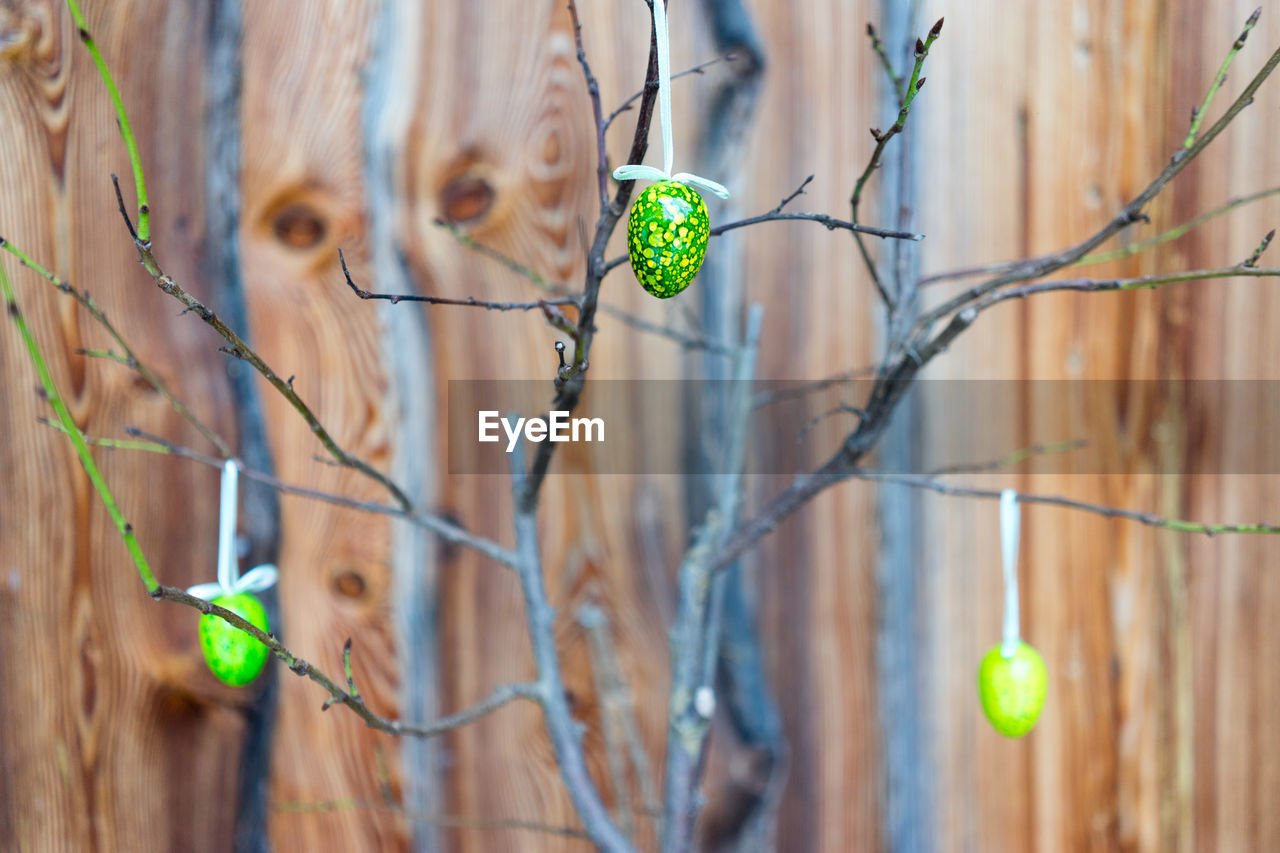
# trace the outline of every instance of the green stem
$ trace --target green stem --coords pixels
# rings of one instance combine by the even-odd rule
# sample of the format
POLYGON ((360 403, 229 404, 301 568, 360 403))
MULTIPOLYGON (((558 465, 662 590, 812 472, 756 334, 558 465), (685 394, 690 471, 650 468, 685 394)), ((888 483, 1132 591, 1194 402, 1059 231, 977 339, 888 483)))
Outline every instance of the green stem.
POLYGON ((866 29, 867 34, 872 44, 873 51, 876 53, 900 100, 905 99, 906 93, 903 88, 903 77, 897 73, 887 54, 875 28, 872 24, 868 23, 866 29))
MULTIPOLYGON (((877 144, 863 172, 858 178, 850 199, 852 223, 859 223, 859 208, 865 186, 878 166, 883 152, 889 141, 903 131, 910 109, 923 82, 920 76, 930 48, 940 34, 944 19, 940 18, 923 41, 917 39, 914 66, 904 91, 901 76, 896 76, 886 57, 885 64, 895 88, 901 99, 900 109, 894 124, 886 131, 871 130, 877 144)), ((892 309, 897 305, 884 286, 874 262, 862 236, 855 231, 854 236, 860 255, 877 290, 885 304, 892 309)), ((873 28, 869 27, 873 42, 879 43, 873 28)))
MULTIPOLYGON (((130 450, 172 455, 171 448, 156 442, 141 440, 94 438, 84 435, 84 440, 89 446, 120 450, 130 450)), ((42 417, 36 420, 41 423, 66 435, 70 436, 68 430, 58 421, 42 417)))
POLYGON ((168 401, 174 410, 189 423, 226 458, 232 455, 230 445, 191 411, 168 387, 160 377, 139 359, 133 349, 115 327, 95 300, 86 292, 79 291, 60 279, 20 249, 7 241, 0 239, 0 248, 11 253, 23 264, 51 283, 55 288, 76 300, 108 333, 123 351, 123 355, 87 350, 84 355, 110 358, 132 369, 168 401))
POLYGON ((44 392, 62 427, 70 438, 85 470, 125 542, 141 578, 149 593, 159 590, 159 584, 153 574, 130 525, 115 501, 114 497, 96 465, 85 439, 57 391, 47 364, 32 333, 19 307, 4 266, 0 263, 0 288, 9 314, 16 326, 39 376, 44 392))
POLYGON ((1261 14, 1261 6, 1251 14, 1241 33, 1226 56, 1210 86, 1200 106, 1194 110, 1191 125, 1187 136, 1184 142, 1184 149, 1189 149, 1194 145, 1199 129, 1210 103, 1225 80, 1229 68, 1236 56, 1244 46, 1249 32, 1254 28, 1261 14))
POLYGON ((118 88, 95 41, 89 33, 86 21, 76 0, 65 0, 77 26, 80 39, 87 47, 99 71, 116 111, 120 132, 128 151, 134 178, 138 205, 137 236, 140 243, 150 244, 149 218, 150 214, 145 178, 135 138, 118 88))

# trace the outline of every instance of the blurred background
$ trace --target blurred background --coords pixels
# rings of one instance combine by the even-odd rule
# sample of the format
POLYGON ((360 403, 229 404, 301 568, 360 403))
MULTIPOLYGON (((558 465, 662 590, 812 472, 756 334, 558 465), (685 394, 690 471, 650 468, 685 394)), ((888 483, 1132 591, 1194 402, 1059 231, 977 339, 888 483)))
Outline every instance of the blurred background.
MULTIPOLYGON (((1196 537, 1039 505, 1023 509, 1022 630, 1049 666, 1049 699, 1038 727, 1021 741, 1004 740, 983 719, 974 680, 979 659, 1000 636, 1001 588, 995 504, 850 482, 830 490, 783 524, 742 562, 743 612, 757 614, 762 683, 714 727, 701 838, 708 849, 753 849, 772 836, 779 850, 1260 850, 1280 846, 1280 682, 1266 674, 1280 653, 1278 547, 1270 537, 1196 537)), ((357 301, 342 281, 336 249, 370 290, 503 300, 538 299, 531 282, 459 243, 438 218, 558 283, 579 284, 597 213, 595 128, 562 0, 421 2, 83 0, 88 23, 121 87, 150 182, 156 253, 167 272, 237 327, 310 404, 342 445, 392 474, 423 506, 510 545, 508 478, 451 474, 446 407, 449 380, 552 378, 557 334, 539 315, 357 301)), ((233 691, 205 670, 191 609, 151 602, 65 437, 35 421, 47 408, 14 328, 3 326, 0 348, 0 848, 15 849, 584 850, 587 842, 520 825, 577 826, 535 708, 514 705, 431 745, 378 735, 276 663, 258 686, 233 691)), ((713 222, 766 212, 813 175, 791 208, 848 217, 850 190, 892 114, 865 25, 874 22, 899 67, 915 39, 946 14, 905 133, 862 207, 864 222, 893 225, 905 203, 926 239, 905 256, 922 274, 1059 250, 1097 231, 1165 166, 1252 4, 1185 0, 677 2, 670 4, 674 69, 734 51, 736 58, 675 82, 676 168, 725 182, 734 198, 711 206, 713 222)), ((1186 396, 1183 380, 1276 380, 1280 300, 1266 278, 1111 294, 1039 296, 992 309, 924 374, 929 380, 1111 380, 1077 412, 1014 405, 1016 447, 1084 437, 1096 462, 1088 475, 1020 468, 956 478, 1210 522, 1280 521, 1277 476, 1224 464, 1223 423, 1267 425, 1268 411, 1186 396)), ((3 0, 0 16, 0 234, 97 299, 143 359, 251 465, 305 487, 383 502, 377 485, 316 458, 323 449, 288 405, 217 348, 222 341, 158 290, 137 263, 107 176, 130 170, 108 97, 60 2, 3 0)), ((292 650, 334 675, 350 636, 357 685, 378 712, 420 722, 465 707, 532 672, 518 583, 499 566, 389 519, 246 486, 241 524, 253 560, 280 564, 272 624, 292 650)), ((651 803, 664 749, 674 572, 702 503, 695 476, 593 473, 589 454, 559 452, 540 507, 545 563, 569 690, 605 797, 626 807, 639 846, 654 849, 651 803), (620 786, 606 761, 598 637, 633 698, 641 760, 620 786), (605 614, 603 634, 583 627, 584 604, 605 614)), ((758 378, 812 381, 876 363, 884 338, 881 306, 849 234, 798 222, 766 224, 714 239, 704 276, 675 301, 652 300, 623 266, 605 280, 603 303, 697 336, 732 332, 745 303, 765 306, 758 378)), ((5 256, 4 261, 75 418, 90 436, 121 438, 127 425, 212 453, 161 396, 122 365, 76 354, 110 342, 81 309, 5 256)), ((102 448, 97 457, 162 582, 181 587, 215 578, 218 469, 174 457, 102 448)), ((1228 130, 1160 196, 1131 235, 1147 237, 1245 194, 1280 186, 1280 80, 1271 80, 1228 130)), ((1275 198, 1241 208, 1157 249, 1089 271, 1098 278, 1227 266, 1243 261, 1280 217, 1275 198)), ((649 12, 642 0, 582 0, 582 34, 607 114, 643 85, 649 12)), ((590 379, 672 379, 715 374, 714 358, 602 314, 590 379)), ((918 405, 887 451, 909 461, 988 413, 918 405)), ((1208 114, 1216 120, 1280 42, 1280 19, 1267 9, 1208 114)), ((802 422, 752 439, 752 469, 794 452, 802 422)), ((637 422, 679 420, 690 444, 704 437, 691 408, 636 412, 637 422)), ((624 162, 636 119, 622 112, 607 135, 611 165, 624 162)), ((765 475, 747 478, 749 513, 789 481, 765 475)), ((942 282, 924 289, 926 305, 958 290, 942 282)), ((900 247, 872 244, 882 263, 900 247)))

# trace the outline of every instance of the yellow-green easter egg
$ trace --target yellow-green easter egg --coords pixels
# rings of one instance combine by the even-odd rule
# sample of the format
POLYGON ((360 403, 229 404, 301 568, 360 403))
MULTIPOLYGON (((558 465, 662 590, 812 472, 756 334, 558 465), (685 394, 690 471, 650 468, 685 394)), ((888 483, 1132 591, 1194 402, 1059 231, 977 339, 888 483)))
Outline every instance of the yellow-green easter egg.
MULTIPOLYGON (((256 638, 215 615, 209 614, 201 617, 199 628, 199 639, 207 664, 214 675, 227 684, 238 687, 251 683, 262 670, 269 655, 269 648, 256 638)), ((262 603, 253 595, 246 593, 219 596, 211 602, 233 612, 264 632, 268 632, 268 619, 262 603)))
POLYGON ((637 279, 646 291, 659 298, 669 298, 683 291, 696 275, 704 259, 710 230, 708 213, 701 196, 687 185, 673 181, 665 181, 649 186, 639 194, 632 208, 627 230, 630 262, 637 279))
POLYGON ((1007 737, 1015 738, 1024 736, 1034 727, 1044 706, 1047 690, 1047 671, 1042 658, 1034 648, 1020 641, 1012 657, 1007 659, 1003 656, 1000 643, 990 649, 981 662, 978 681, 982 707, 987 717, 996 730, 1007 737))

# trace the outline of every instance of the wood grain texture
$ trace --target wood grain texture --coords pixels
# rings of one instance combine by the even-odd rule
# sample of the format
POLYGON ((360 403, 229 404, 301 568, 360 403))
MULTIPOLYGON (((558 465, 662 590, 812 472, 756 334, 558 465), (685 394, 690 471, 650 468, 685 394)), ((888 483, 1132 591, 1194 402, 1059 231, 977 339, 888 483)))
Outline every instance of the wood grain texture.
MULTIPOLYGON (((4 585, 0 644, 4 731, 0 844, 7 849, 122 849, 148 838, 160 848, 224 849, 230 844, 229 804, 234 804, 241 698, 205 673, 196 640, 195 616, 152 603, 67 441, 33 420, 49 410, 34 394, 35 373, 8 323, 0 340, 5 401, 0 446, 4 499, 0 535, 4 585)), ((0 110, 5 116, 0 214, 4 235, 95 298, 150 365, 213 426, 225 433, 230 423, 218 413, 228 397, 210 337, 187 318, 179 319, 136 266, 133 248, 116 212, 107 173, 129 171, 108 100, 61 4, 25 1, 0 8, 0 110)), ((123 93, 139 126, 139 141, 159 203, 156 242, 195 294, 205 290, 194 274, 195 246, 201 235, 200 161, 200 16, 157 2, 116 3, 108 17, 100 4, 87 4, 88 24, 121 77, 123 93), (196 50, 185 49, 164 36, 173 30, 193 33, 196 50), (146 53, 129 49, 139 40, 158 46, 146 53)), ((105 348, 108 339, 76 306, 6 257, 5 262, 62 393, 79 425, 92 435, 119 436, 127 423, 194 443, 198 438, 160 397, 118 365, 74 354, 78 347, 105 348)), ((174 460, 100 451, 96 456, 162 582, 181 586, 210 578, 214 570, 217 475, 174 460)))
MULTIPOLYGON (((1020 742, 1001 740, 981 716, 973 678, 979 658, 999 637, 1000 579, 994 503, 922 498, 917 660, 925 767, 887 768, 877 668, 880 621, 876 491, 851 483, 818 498, 745 561, 792 755, 779 821, 779 850, 887 850, 891 774, 928 774, 932 801, 918 804, 940 850, 1257 850, 1280 846, 1275 679, 1278 544, 1263 538, 1194 539, 1042 507, 1024 510, 1023 627, 1050 667, 1050 701, 1035 733, 1020 742)), ((464 232, 564 284, 583 276, 581 232, 596 222, 595 141, 567 14, 561 0, 399 4, 400 52, 381 53, 375 4, 271 0, 244 5, 242 255, 252 339, 347 447, 384 469, 415 464, 427 505, 509 545, 511 504, 506 477, 450 475, 446 421, 449 380, 551 377, 557 334, 536 316, 357 302, 340 280, 338 245, 365 287, 497 300, 536 298, 533 284, 461 246, 433 220, 452 215, 464 232), (395 311, 422 325, 396 330, 395 311), (409 333, 417 350, 388 343, 409 333)), ((25 356, 7 324, 0 333, 0 729, 0 848, 125 850, 142 837, 165 849, 227 849, 233 826, 244 696, 216 685, 199 660, 193 613, 149 602, 65 441, 32 421, 42 410, 25 356)), ((924 272, 1054 250, 1089 234, 1161 168, 1250 7, 1247 2, 985 3, 922 3, 921 22, 948 14, 907 132, 918 135, 924 272)), ((106 172, 128 173, 107 100, 58 2, 0 3, 0 233, 94 293, 150 363, 224 435, 232 426, 222 357, 205 328, 153 292, 116 220, 106 172)), ((352 636, 358 687, 382 713, 453 712, 532 672, 519 589, 512 575, 459 549, 440 548, 416 579, 388 521, 284 498, 279 631, 289 646, 333 674, 352 636), (405 643, 405 590, 418 614, 434 614, 437 652, 405 643)), ((402 809, 437 808, 470 819, 577 825, 536 709, 516 704, 422 752, 369 732, 340 708, 321 714, 316 687, 283 673, 269 784, 274 849, 588 850, 586 843, 514 829, 447 828, 432 836, 402 809)), ((613 801, 587 638, 574 616, 586 601, 606 609, 650 764, 662 771, 673 569, 689 531, 679 477, 598 475, 588 453, 560 452, 541 503, 545 564, 567 680, 598 784, 613 801)), ((1274 379, 1279 302, 1271 284, 1244 280, 1117 295, 1043 297, 994 309, 926 374, 929 380, 1274 379)), ((878 66, 862 31, 881 11, 872 0, 748 1, 770 61, 738 175, 721 175, 743 215, 768 210, 812 172, 816 179, 792 208, 840 214, 872 144, 878 66)), ((1276 476, 1245 475, 1219 427, 1272 416, 1228 395, 1220 408, 1157 384, 1097 384, 1086 408, 1062 413, 1023 402, 1011 413, 1023 444, 1088 435, 1110 475, 1017 474, 974 479, 1202 520, 1277 519, 1276 476), (1169 463, 1208 472, 1195 478, 1158 475, 1169 463)), ((193 4, 87 3, 90 23, 123 87, 151 181, 159 255, 169 271, 199 294, 203 14, 193 4)), ((805 223, 774 223, 710 251, 740 251, 747 300, 766 303, 761 377, 810 380, 869 363, 878 355, 875 295, 849 238, 805 223)), ((183 586, 212 577, 217 473, 165 458, 98 454, 163 581, 183 586)), ((164 402, 118 366, 73 355, 102 337, 68 302, 5 260, 75 415, 91 434, 118 435, 124 423, 196 443, 164 402)), ((1276 81, 1150 211, 1153 233, 1240 194, 1280 183, 1276 81)), ((646 6, 629 1, 581 4, 584 37, 607 111, 642 85, 646 6)), ((1223 265, 1245 258, 1280 213, 1276 200, 1245 209, 1153 253, 1092 270, 1101 276, 1223 265)), ((312 459, 322 449, 286 405, 266 394, 270 442, 282 479, 367 499, 384 498, 367 480, 312 459)), ((688 376, 697 360, 602 314, 591 380, 688 376)), ((650 300, 622 267, 606 280, 602 301, 687 330, 694 297, 650 300)), ((676 83, 677 169, 689 167, 712 81, 694 77, 676 83)), ((725 814, 743 758, 721 726, 713 743, 707 814, 725 814)), ((672 3, 674 65, 709 58, 711 41, 696 3, 672 3)), ((1213 108, 1217 115, 1280 38, 1269 8, 1213 108)), ((790 455, 804 419, 779 417, 752 460, 763 472, 790 455)), ((924 410, 922 447, 940 444, 955 413, 924 410)), ((625 113, 608 135, 612 163, 625 156, 635 115, 625 113)), ((748 501, 756 507, 786 480, 752 476, 748 501)), ((653 821, 636 815, 640 847, 654 848, 653 821)), ((637 411, 646 429, 677 413, 637 411)))
MULTIPOLYGON (((383 364, 378 314, 347 291, 337 261, 337 248, 345 249, 353 274, 364 280, 368 274, 360 74, 368 58, 370 9, 337 2, 299 6, 286 3, 246 4, 244 21, 242 113, 242 255, 251 337, 266 360, 284 375, 295 375, 294 384, 341 446, 385 471, 393 457, 397 427, 389 419, 388 368, 383 364)), ((280 634, 290 646, 329 673, 341 673, 343 641, 353 638, 353 667, 358 688, 380 714, 398 716, 400 677, 393 616, 390 523, 314 502, 286 499, 282 504, 280 634)), ((271 800, 279 809, 271 817, 269 835, 274 850, 311 850, 337 847, 389 850, 407 847, 407 825, 393 810, 324 805, 353 800, 369 803, 399 802, 400 772, 394 743, 366 729, 353 715, 319 712, 322 696, 309 681, 283 679, 273 746, 271 800), (291 811, 301 804, 320 811, 291 811)), ((328 465, 315 457, 324 450, 288 405, 266 388, 265 411, 276 469, 282 479, 370 500, 387 500, 384 490, 356 473, 328 465)))

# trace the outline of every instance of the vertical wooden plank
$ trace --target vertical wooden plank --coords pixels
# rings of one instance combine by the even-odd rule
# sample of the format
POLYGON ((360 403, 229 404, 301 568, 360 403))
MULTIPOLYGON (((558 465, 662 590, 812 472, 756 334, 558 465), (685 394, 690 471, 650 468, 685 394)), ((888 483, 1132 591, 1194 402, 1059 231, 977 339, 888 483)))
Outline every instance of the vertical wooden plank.
MULTIPOLYGON (((237 697, 203 670, 191 612, 150 602, 121 543, 65 439, 33 421, 48 410, 34 395, 34 372, 7 322, 0 343, 5 398, 0 459, 6 509, 0 515, 4 615, 0 647, 5 738, 0 846, 16 849, 117 849, 142 844, 194 850, 227 848, 232 835, 238 736, 243 728, 237 697)), ((210 338, 150 287, 116 212, 107 173, 128 174, 128 163, 105 91, 60 2, 22 2, 0 10, 0 107, 5 123, 0 232, 75 285, 90 291, 148 364, 214 428, 227 432, 227 392, 210 338)), ((193 262, 202 232, 200 45, 205 19, 186 7, 147 2, 101 3, 85 3, 89 26, 118 77, 137 130, 153 196, 156 243, 174 275, 203 295, 193 262)), ((120 436, 126 423, 195 444, 199 439, 150 388, 119 365, 76 355, 75 349, 108 347, 108 338, 70 301, 6 259, 24 306, 74 417, 91 436, 120 436)), ((183 587, 213 573, 217 475, 171 458, 99 451, 97 458, 162 582, 183 587)))
MULTIPOLYGON (((354 301, 342 280, 335 252, 342 246, 355 275, 367 281, 361 70, 368 57, 370 8, 359 4, 247 4, 244 10, 243 93, 242 251, 250 336, 266 360, 293 382, 340 445, 384 470, 393 458, 396 434, 388 404, 389 369, 383 364, 377 311, 354 301)), ((320 504, 283 500, 279 631, 288 644, 329 673, 340 672, 342 643, 353 637, 356 685, 380 714, 398 715, 398 654, 393 622, 390 523, 320 504)), ((398 801, 399 771, 395 745, 348 714, 318 712, 323 697, 308 682, 286 678, 281 685, 272 764, 271 798, 277 804, 398 801)), ((277 849, 310 850, 333 846, 400 850, 408 844, 405 821, 392 810, 328 807, 316 812, 276 811, 270 822, 271 843, 277 849)), ((380 487, 355 473, 312 458, 323 450, 286 402, 269 392, 263 405, 278 475, 285 480, 364 499, 387 500, 380 487)))
MULTIPOLYGON (((1191 788, 1194 824, 1181 827, 1195 836, 1182 842, 1185 849, 1264 849, 1280 842, 1280 829, 1267 804, 1277 798, 1277 778, 1272 765, 1277 741, 1267 722, 1277 697, 1273 685, 1257 676, 1253 664, 1275 650, 1274 625, 1280 602, 1271 567, 1280 551, 1270 538, 1219 542, 1191 542, 1185 549, 1191 671, 1187 718, 1194 735, 1191 788)), ((1275 415, 1250 405, 1239 379, 1276 379, 1276 330, 1280 308, 1272 288, 1251 287, 1248 280, 1237 280, 1183 294, 1169 307, 1167 325, 1185 348, 1169 357, 1179 371, 1195 379, 1222 380, 1224 407, 1219 409, 1203 404, 1188 413, 1191 458, 1234 475, 1210 478, 1185 498, 1191 514, 1216 516, 1275 517, 1277 478, 1241 469, 1238 444, 1197 438, 1218 424, 1270 426, 1275 415)), ((1275 185, 1280 170, 1274 145, 1280 96, 1273 78, 1174 197, 1179 209, 1212 207, 1231 197, 1275 185)), ((1190 266, 1233 263, 1249 255, 1280 213, 1276 200, 1267 200, 1216 222, 1178 246, 1190 266)), ((1253 7, 1245 2, 1223 3, 1197 27, 1178 30, 1187 52, 1199 55, 1201 81, 1210 75, 1253 7)), ((1219 109, 1236 96, 1280 39, 1280 20, 1266 7, 1220 94, 1219 109)), ((1177 4, 1176 14, 1184 18, 1201 12, 1196 4, 1177 4)))
MULTIPOLYGON (((1025 513, 1024 628, 1051 666, 1050 702, 1037 733, 1015 745, 990 734, 972 698, 972 671, 980 652, 998 636, 999 586, 993 509, 938 503, 941 556, 959 549, 967 574, 939 581, 936 652, 956 662, 940 687, 942 705, 971 721, 938 739, 947 778, 944 847, 1191 849, 1193 824, 1201 847, 1263 846, 1252 792, 1227 781, 1222 766, 1251 767, 1258 750, 1218 730, 1224 706, 1236 718, 1255 709, 1249 678, 1237 668, 1228 676, 1211 664, 1224 642, 1236 649, 1259 641, 1246 627, 1221 640, 1219 626, 1252 625, 1260 587, 1255 566, 1234 568, 1233 551, 1270 550, 1267 541, 1192 540, 1045 509, 1025 513), (1217 590, 1230 578, 1250 578, 1250 614, 1242 623, 1217 590), (1194 701, 1182 662, 1195 648, 1194 701), (1195 603, 1191 626, 1179 621, 1178 600, 1195 603), (1197 744, 1194 765, 1185 751, 1193 718, 1197 744), (1229 819, 1203 826, 1224 804, 1234 810, 1229 819)), ((1250 9, 1076 3, 1026 10, 1025 16, 981 7, 948 18, 947 39, 929 80, 956 89, 948 103, 969 105, 960 132, 936 137, 936 187, 961 177, 966 204, 991 215, 966 217, 944 203, 949 218, 925 229, 933 238, 982 228, 986 235, 947 246, 938 268, 1050 250, 1085 235, 1154 176, 1186 132, 1187 116, 1250 9), (968 18, 1012 50, 953 67, 953 53, 980 43, 956 34, 968 18), (991 169, 965 176, 965 159, 942 166, 946 152, 979 143, 990 148, 991 169), (1010 55, 1021 65, 1003 72, 1002 82, 969 87, 957 75, 993 72, 1010 55), (1016 201, 1015 164, 1024 171, 1022 221, 996 227, 1016 201), (1027 115, 1024 147, 1012 150, 1020 99, 1027 115), (973 115, 972 92, 982 91, 983 114, 973 115)), ((1274 325, 1256 289, 1216 283, 1210 288, 1182 288, 1114 300, 1085 297, 1028 302, 1007 327, 994 313, 980 321, 1002 332, 967 337, 951 353, 953 369, 1027 378, 1123 378, 1245 375, 1267 363, 1268 343, 1246 331, 1274 325), (1238 325, 1222 318, 1223 294, 1249 294, 1238 325), (1224 339, 1236 344, 1240 367, 1228 368, 1215 350, 1224 339)), ((1147 478, 1165 459, 1160 430, 1195 436, 1197 412, 1179 413, 1164 389, 1140 384, 1114 388, 1096 411, 1080 413, 1077 428, 1114 422, 1114 436, 1100 445, 1117 476, 1022 478, 1026 488, 1198 518, 1275 513, 1268 499, 1228 478, 1147 478), (1242 494, 1232 508, 1211 496, 1242 494)), ((1257 168, 1228 188, 1223 175, 1243 158, 1222 139, 1151 210, 1153 223, 1137 233, 1149 235, 1260 185, 1257 168)), ((1223 265, 1248 255, 1248 226, 1227 255, 1211 230, 1120 265, 1089 270, 1100 276, 1223 265)), ((1215 467, 1214 451, 1184 441, 1175 463, 1215 467)), ((1029 411, 1026 443, 1043 440, 1053 424, 1029 411)), ((1243 123, 1228 135, 1250 146, 1262 137, 1243 123)), ((1231 72, 1237 91, 1252 74, 1248 62, 1231 72)), ((1226 89, 1213 110, 1216 116, 1233 97, 1226 89)), ((1250 46, 1275 44, 1256 32, 1250 46)), ((1241 213, 1237 222, 1266 214, 1256 210, 1241 213)))
MULTIPOLYGON (((591 116, 564 3, 489 3, 436 4, 425 19, 417 83, 423 97, 409 136, 404 234, 410 270, 422 293, 494 299, 530 299, 539 293, 530 283, 461 247, 432 221, 453 218, 470 236, 521 261, 556 283, 581 281, 582 231, 591 229, 599 212, 594 194, 595 147, 591 116)), ((590 726, 587 736, 596 780, 609 792, 585 637, 574 621, 577 606, 593 599, 610 613, 622 672, 636 684, 639 721, 649 755, 659 756, 665 701, 648 687, 665 681, 666 654, 651 588, 674 562, 674 536, 667 519, 679 491, 663 485, 658 519, 632 511, 643 485, 628 477, 591 478, 583 460, 571 452, 560 454, 542 497, 544 568, 558 619, 566 682, 578 717, 590 726), (661 555, 652 572, 638 570, 640 542, 656 539, 661 555)), ((512 707, 446 739, 451 761, 444 775, 449 810, 472 819, 529 819, 555 825, 577 825, 535 708, 512 707)), ((479 701, 497 684, 532 677, 519 588, 512 577, 468 553, 450 550, 443 558, 439 604, 443 638, 442 705, 447 710, 479 701)), ((519 378, 548 382, 557 359, 552 344, 559 336, 537 317, 444 308, 429 311, 441 437, 448 379, 519 378)), ((645 44, 634 36, 645 25, 642 4, 582 4, 584 33, 607 105, 619 102, 642 84, 645 44)), ((443 479, 440 505, 474 529, 508 542, 511 510, 507 479, 459 475, 443 479)), ((672 374, 673 351, 637 360, 636 340, 611 319, 601 317, 602 334, 591 358, 592 380, 672 374)), ((587 849, 585 844, 526 831, 450 832, 449 849, 587 849)), ((640 302, 618 275, 606 283, 605 301, 632 307, 640 302)), ((439 444, 438 458, 465 467, 467 450, 439 444)), ((621 152, 631 123, 625 116, 611 133, 611 151, 621 152)), ((652 838, 650 821, 641 819, 642 838, 652 838)))
MULTIPOLYGON (((875 497, 871 490, 854 486, 832 489, 785 523, 747 561, 757 575, 765 645, 791 751, 791 769, 779 821, 779 844, 794 849, 880 849, 883 843, 882 749, 877 724, 875 497)), ((847 214, 849 194, 870 150, 867 128, 878 124, 873 97, 876 59, 859 45, 866 22, 877 18, 871 3, 829 2, 799 8, 769 3, 749 3, 767 52, 768 64, 739 187, 742 211, 769 211, 810 173, 816 178, 792 209, 847 214)), ((764 301, 766 313, 758 376, 786 380, 817 379, 867 364, 874 358, 874 289, 864 274, 852 239, 801 223, 780 223, 758 227, 743 241, 748 300, 764 301)), ((795 447, 802 421, 774 435, 759 436, 762 470, 777 471, 777 457, 795 447)), ((768 477, 751 480, 752 501, 759 503, 787 484, 786 478, 768 477)))

